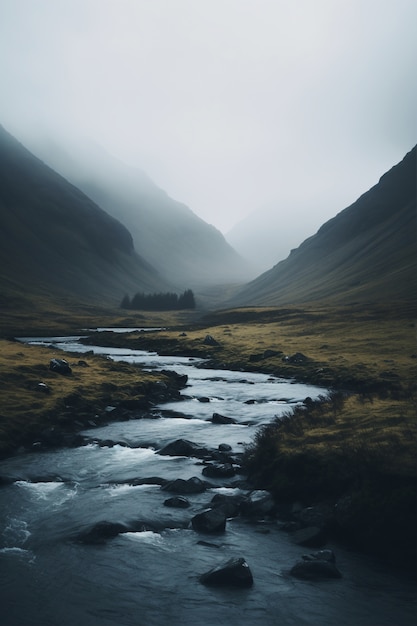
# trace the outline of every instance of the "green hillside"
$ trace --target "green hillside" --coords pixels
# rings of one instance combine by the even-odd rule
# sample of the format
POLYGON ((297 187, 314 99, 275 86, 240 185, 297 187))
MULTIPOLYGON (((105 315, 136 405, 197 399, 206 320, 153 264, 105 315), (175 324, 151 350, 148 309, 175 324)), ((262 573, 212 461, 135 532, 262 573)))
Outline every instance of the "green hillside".
POLYGON ((315 235, 307 239, 285 259, 240 290, 228 304, 235 305, 269 305, 294 304, 325 300, 341 304, 357 302, 371 302, 416 299, 417 256, 416 217, 416 147, 405 156, 402 161, 383 176, 377 184, 350 206, 323 225, 315 235))

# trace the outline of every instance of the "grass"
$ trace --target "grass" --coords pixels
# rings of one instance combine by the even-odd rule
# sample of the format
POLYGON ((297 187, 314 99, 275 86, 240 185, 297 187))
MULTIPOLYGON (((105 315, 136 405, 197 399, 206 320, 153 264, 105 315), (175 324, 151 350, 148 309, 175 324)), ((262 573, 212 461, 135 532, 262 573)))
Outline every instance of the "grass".
MULTIPOLYGON (((121 314, 120 309, 108 310, 87 306, 50 309, 40 317, 25 311, 13 321, 12 313, 3 317, 2 336, 78 332, 80 328, 103 326, 144 326, 165 328, 158 333, 133 332, 125 336, 114 333, 102 333, 92 338, 92 343, 155 350, 163 354, 190 354, 206 357, 213 366, 264 372, 323 386, 323 398, 329 389, 333 391, 326 402, 307 402, 304 408, 261 429, 245 455, 246 468, 254 485, 270 489, 278 500, 300 498, 308 504, 349 493, 355 540, 378 553, 382 547, 391 554, 396 552, 404 562, 412 560, 416 526, 417 376, 415 309, 413 304, 338 307, 321 304, 302 307, 263 307, 220 311, 198 318, 198 313, 121 314), (295 364, 288 358, 301 352, 306 358, 295 364), (218 344, 209 346, 204 339, 210 334, 218 344)), ((82 403, 68 414, 67 403, 82 398, 90 412, 130 398, 146 398, 150 385, 159 375, 146 374, 128 364, 114 364, 98 357, 86 356, 89 367, 74 366, 72 377, 63 377, 49 371, 50 351, 3 340, 0 344, 1 402, 0 451, 5 452, 22 440, 33 438, 41 428, 73 418, 83 410, 82 403), (51 386, 51 394, 45 396, 35 389, 40 379, 51 386)))
POLYGON ((66 376, 56 373, 49 369, 50 358, 62 358, 66 355, 47 348, 28 345, 2 339, 0 345, 0 457, 12 452, 20 446, 32 443, 45 428, 56 427, 71 431, 82 425, 84 421, 102 419, 105 407, 109 405, 128 405, 133 401, 135 405, 145 407, 154 384, 161 379, 170 382, 164 375, 145 372, 133 365, 125 363, 115 363, 104 358, 90 354, 67 357, 72 369, 72 375, 66 376), (39 390, 38 386, 40 382, 45 383, 50 390, 47 394, 39 390))

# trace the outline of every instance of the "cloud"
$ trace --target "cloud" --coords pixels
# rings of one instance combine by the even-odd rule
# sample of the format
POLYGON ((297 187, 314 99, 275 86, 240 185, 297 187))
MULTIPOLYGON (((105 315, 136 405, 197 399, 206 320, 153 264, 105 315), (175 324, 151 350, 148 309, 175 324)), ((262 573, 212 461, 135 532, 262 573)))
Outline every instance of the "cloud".
POLYGON ((2 87, 1 122, 22 141, 40 130, 64 136, 87 135, 124 160, 142 168, 173 197, 188 204, 201 217, 225 231, 254 209, 274 201, 279 205, 292 196, 309 210, 309 198, 323 193, 323 221, 343 208, 373 184, 384 171, 396 163, 416 141, 416 91, 413 62, 417 46, 414 30, 417 19, 417 8, 414 0, 315 0, 209 0, 27 0, 2 0, 0 11, 0 74, 2 87))

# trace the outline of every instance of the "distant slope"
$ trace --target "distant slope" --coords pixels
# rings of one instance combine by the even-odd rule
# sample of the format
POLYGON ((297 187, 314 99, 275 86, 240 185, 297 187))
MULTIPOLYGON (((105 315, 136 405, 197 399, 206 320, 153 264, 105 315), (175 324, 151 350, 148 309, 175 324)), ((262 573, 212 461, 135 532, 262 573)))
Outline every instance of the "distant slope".
POLYGON ((239 254, 248 260, 257 271, 254 277, 267 270, 280 261, 286 258, 292 249, 296 248, 301 242, 319 227, 322 222, 318 217, 325 210, 322 199, 318 197, 313 197, 307 202, 296 197, 296 192, 292 198, 283 198, 279 201, 259 208, 248 215, 225 234, 226 239, 239 254))
POLYGON ((35 150, 45 161, 83 191, 109 213, 124 223, 132 234, 136 251, 170 281, 182 288, 188 288, 247 280, 254 272, 250 273, 246 263, 226 241, 221 233, 196 215, 185 205, 172 199, 142 171, 128 166, 108 154, 98 146, 75 144, 69 149, 53 143, 38 140, 35 150))
POLYGON ((105 212, 75 187, 35 157, 0 126, 0 288, 3 303, 9 294, 19 294, 27 296, 36 293, 73 296, 120 302, 124 294, 140 290, 152 291, 159 290, 167 286, 155 270, 135 253, 131 235, 123 225, 105 212))
POLYGON ((227 305, 275 305, 323 300, 329 300, 338 303, 416 299, 417 292, 416 185, 416 146, 401 162, 384 175, 377 184, 355 202, 321 227, 315 235, 307 239, 285 259, 237 292, 235 296, 227 305))

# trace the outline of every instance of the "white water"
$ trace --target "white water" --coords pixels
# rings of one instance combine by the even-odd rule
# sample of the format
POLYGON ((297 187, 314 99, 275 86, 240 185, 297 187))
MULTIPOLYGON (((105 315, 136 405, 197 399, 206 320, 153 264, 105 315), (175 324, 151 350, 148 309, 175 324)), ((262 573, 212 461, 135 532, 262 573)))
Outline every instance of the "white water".
MULTIPOLYGON (((250 442, 258 426, 309 396, 315 398, 324 390, 255 374, 197 369, 198 360, 94 348, 94 352, 111 353, 112 358, 140 362, 148 367, 169 368, 189 375, 189 386, 182 391, 189 398, 155 408, 159 418, 114 423, 85 433, 98 439, 110 439, 141 447, 102 447, 94 444, 74 449, 25 454, 0 462, 0 475, 16 479, 10 485, 0 488, 0 622, 2 626, 196 626, 312 625, 371 626, 407 626, 415 623, 415 587, 404 575, 396 574, 372 559, 332 544, 343 579, 310 583, 291 578, 287 572, 306 550, 294 545, 274 523, 253 525, 240 518, 228 520, 225 534, 213 536, 200 535, 188 527, 189 519, 207 505, 216 491, 236 493, 232 478, 201 494, 189 496, 190 509, 170 509, 162 504, 169 495, 154 484, 135 486, 122 484, 125 479, 159 477, 169 479, 201 476, 201 463, 194 458, 160 456, 157 452, 164 444, 182 437, 211 448, 228 442, 236 453, 242 451, 244 442, 250 442), (198 575, 233 556, 244 556, 251 569, 256 583, 250 590, 214 589, 199 584, 198 575), (83 545, 73 542, 74 535, 101 520, 159 522, 165 530, 121 534, 102 546, 83 545), (216 425, 208 421, 214 411, 235 418, 240 424, 216 425), (218 547, 197 544, 203 538, 218 547), (198 402, 200 396, 211 398, 209 403, 198 402), (244 404, 248 400, 256 400, 256 404, 244 404)), ((79 352, 88 350, 70 338, 47 338, 41 341, 79 352)))

